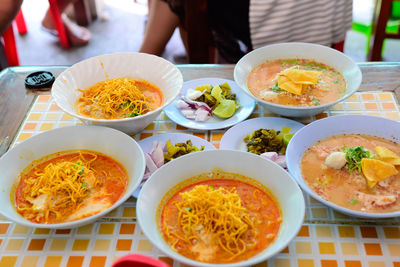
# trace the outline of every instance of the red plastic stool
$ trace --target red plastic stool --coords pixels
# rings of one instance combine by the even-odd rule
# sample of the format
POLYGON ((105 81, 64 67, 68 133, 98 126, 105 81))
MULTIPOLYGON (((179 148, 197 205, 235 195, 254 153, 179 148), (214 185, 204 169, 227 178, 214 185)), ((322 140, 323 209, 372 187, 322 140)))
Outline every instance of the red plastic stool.
MULTIPOLYGON (((3 41, 4 49, 7 60, 9 66, 19 66, 19 59, 16 44, 14 32, 13 25, 11 24, 2 37, 3 41)), ((21 9, 14 20, 14 21, 17 27, 19 34, 22 35, 26 34, 28 32, 24 17, 21 9)))
POLYGON ((52 18, 55 27, 58 33, 58 35, 61 46, 67 49, 70 47, 67 36, 65 27, 64 26, 61 16, 61 14, 58 8, 57 4, 57 0, 49 0, 49 5, 52 18))
POLYGON ((19 66, 19 60, 18 55, 15 38, 13 29, 13 25, 10 25, 9 27, 3 35, 3 41, 4 49, 7 60, 9 66, 19 66))
POLYGON ((18 31, 20 35, 23 35, 27 33, 28 32, 24 17, 22 11, 21 9, 15 18, 15 23, 17 26, 18 31))
POLYGON ((333 45, 332 48, 333 48, 343 53, 344 51, 344 40, 340 42, 333 45))

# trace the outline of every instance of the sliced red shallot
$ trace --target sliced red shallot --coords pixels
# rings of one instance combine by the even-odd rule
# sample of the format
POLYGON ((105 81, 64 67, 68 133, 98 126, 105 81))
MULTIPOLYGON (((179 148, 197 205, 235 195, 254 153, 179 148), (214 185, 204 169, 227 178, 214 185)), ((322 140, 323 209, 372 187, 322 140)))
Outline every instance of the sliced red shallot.
POLYGON ((285 156, 286 155, 281 155, 276 152, 266 152, 260 155, 263 158, 268 159, 276 163, 285 169, 287 169, 286 161, 285 156))
POLYGON ((195 121, 206 121, 208 119, 209 115, 208 111, 205 110, 201 108, 200 108, 195 111, 195 121))
POLYGON ((184 116, 188 119, 192 119, 196 121, 205 121, 210 117, 208 116, 212 116, 212 109, 206 103, 192 100, 186 97, 182 96, 176 103, 177 108, 179 108, 184 116))

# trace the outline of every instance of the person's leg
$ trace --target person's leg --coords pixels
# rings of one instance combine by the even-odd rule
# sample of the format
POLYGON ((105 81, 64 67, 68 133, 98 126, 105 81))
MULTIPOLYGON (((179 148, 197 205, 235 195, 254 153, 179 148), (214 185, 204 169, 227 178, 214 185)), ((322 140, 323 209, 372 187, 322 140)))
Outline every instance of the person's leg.
POLYGON ((179 17, 173 12, 171 10, 169 6, 166 2, 159 0, 151 0, 149 8, 149 14, 143 41, 141 47, 139 51, 156 55, 161 56, 176 27, 180 26, 179 25, 179 17))
MULTIPOLYGON (((79 26, 68 19, 67 15, 62 15, 62 19, 64 24, 69 41, 71 45, 86 45, 90 41, 91 35, 89 31, 86 28, 79 26)), ((46 29, 52 31, 56 30, 54 26, 50 9, 48 9, 42 21, 42 26, 46 29)), ((57 6, 61 15, 69 4, 73 4, 76 0, 57 0, 57 6)))
POLYGON ((19 11, 22 4, 22 0, 2 0, 0 7, 0 36, 4 33, 5 33, 8 28, 9 27, 19 11))

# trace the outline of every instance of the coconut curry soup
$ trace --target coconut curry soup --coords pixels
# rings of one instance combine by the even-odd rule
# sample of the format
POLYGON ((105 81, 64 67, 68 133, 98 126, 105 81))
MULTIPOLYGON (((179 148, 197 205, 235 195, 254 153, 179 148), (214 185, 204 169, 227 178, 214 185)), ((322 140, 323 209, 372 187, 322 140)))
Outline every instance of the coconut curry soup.
POLYGON ((78 220, 98 213, 108 208, 118 201, 125 191, 128 183, 128 176, 124 167, 115 160, 108 156, 94 151, 83 150, 81 151, 73 151, 59 152, 45 157, 34 162, 21 173, 15 191, 11 193, 11 198, 15 199, 16 209, 23 217, 35 223, 51 224, 68 222, 78 220))
POLYGON ((206 173, 190 178, 183 187, 178 185, 178 190, 174 189, 166 194, 160 206, 161 214, 161 231, 165 240, 173 250, 186 257, 197 261, 209 263, 232 263, 248 259, 265 249, 275 240, 281 225, 282 217, 280 209, 272 194, 260 184, 256 185, 250 182, 250 178, 241 175, 219 171, 214 171, 210 173, 206 173))
POLYGON ((391 141, 378 137, 374 136, 355 134, 333 136, 319 141, 306 151, 301 161, 301 167, 302 177, 311 189, 324 199, 338 205, 346 208, 363 212, 380 213, 386 213, 400 211, 400 175, 399 171, 400 163, 400 145, 391 141))
POLYGON ((335 101, 344 95, 346 88, 346 83, 344 78, 338 71, 331 67, 322 63, 307 59, 281 59, 266 62, 256 67, 248 74, 247 85, 251 93, 260 99, 276 104, 295 106, 316 106, 326 104, 335 101))

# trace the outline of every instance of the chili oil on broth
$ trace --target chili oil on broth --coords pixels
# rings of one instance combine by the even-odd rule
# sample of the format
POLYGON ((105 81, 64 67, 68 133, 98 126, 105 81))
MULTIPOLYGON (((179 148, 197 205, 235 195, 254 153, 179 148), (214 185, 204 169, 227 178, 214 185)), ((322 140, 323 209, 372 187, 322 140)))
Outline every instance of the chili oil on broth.
MULTIPOLYGON (((231 263, 246 260, 256 255, 268 247, 275 239, 278 234, 282 220, 282 214, 278 203, 273 195, 267 188, 257 181, 246 176, 216 169, 209 173, 204 173, 190 178, 180 183, 168 191, 161 201, 156 216, 162 236, 171 249, 184 256, 196 261, 211 263, 231 263), (195 220, 191 221, 192 227, 188 233, 187 219, 186 215, 196 210, 195 206, 191 207, 177 207, 183 205, 181 193, 189 193, 199 189, 204 190, 211 190, 211 194, 221 190, 237 193, 240 199, 240 203, 243 209, 241 214, 253 223, 252 227, 245 223, 240 223, 241 227, 246 224, 248 228, 241 234, 234 237, 239 245, 239 251, 224 248, 218 243, 228 244, 217 225, 221 226, 223 219, 229 220, 229 214, 221 214, 219 223, 214 224, 214 231, 207 232, 207 225, 195 224, 195 220), (181 219, 184 225, 179 225, 181 219)), ((199 207, 206 205, 205 201, 214 199, 211 195, 201 194, 200 198, 191 204, 203 202, 199 207)), ((229 233, 238 233, 239 229, 232 227, 229 233)), ((230 248, 236 247, 230 243, 230 248)))
POLYGON ((279 60, 268 61, 255 67, 249 74, 247 80, 247 85, 251 93, 259 99, 276 104, 292 106, 313 106, 326 104, 335 101, 344 95, 346 88, 346 83, 344 77, 335 69, 325 64, 313 60, 305 59, 277 59, 279 60), (322 72, 317 84, 308 86, 304 94, 300 95, 296 95, 280 89, 276 94, 271 88, 276 84, 276 79, 279 73, 290 68, 295 68, 297 67, 301 70, 309 70, 322 72))
POLYGON ((363 174, 355 170, 350 173, 345 167, 338 170, 326 166, 325 160, 330 153, 341 150, 345 147, 351 147, 362 146, 376 156, 375 146, 382 146, 389 149, 400 156, 400 145, 384 138, 374 136, 358 134, 348 134, 333 136, 319 141, 309 148, 304 154, 300 164, 302 176, 305 181, 310 188, 321 197, 326 200, 342 207, 358 211, 374 213, 386 213, 400 211, 400 202, 399 198, 400 186, 400 173, 379 182, 372 188, 369 187, 366 179, 363 174), (388 202, 388 196, 393 196, 397 200, 388 202))
POLYGON ((22 171, 15 183, 15 190, 11 191, 11 199, 15 206, 17 211, 22 217, 35 223, 46 224, 51 224, 68 222, 82 219, 96 214, 110 207, 121 198, 127 187, 128 183, 128 176, 124 167, 116 160, 102 153, 88 150, 71 150, 54 153, 34 161, 22 171), (57 179, 56 175, 63 178, 57 179))
POLYGON ((139 79, 135 79, 128 77, 121 77, 113 79, 107 79, 82 90, 83 89, 78 89, 81 93, 74 106, 74 108, 78 114, 88 117, 98 119, 120 119, 134 117, 143 115, 160 107, 163 102, 163 94, 159 87, 146 80, 139 79))

